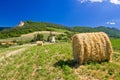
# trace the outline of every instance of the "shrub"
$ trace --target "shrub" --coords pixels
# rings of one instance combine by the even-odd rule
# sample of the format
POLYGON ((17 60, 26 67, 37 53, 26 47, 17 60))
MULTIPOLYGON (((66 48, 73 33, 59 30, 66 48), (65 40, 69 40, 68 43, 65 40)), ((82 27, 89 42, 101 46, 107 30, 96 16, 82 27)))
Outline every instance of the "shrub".
POLYGON ((38 41, 43 41, 44 39, 44 38, 43 34, 38 34, 40 33, 34 35, 34 39, 31 41, 35 41, 33 42, 38 41))

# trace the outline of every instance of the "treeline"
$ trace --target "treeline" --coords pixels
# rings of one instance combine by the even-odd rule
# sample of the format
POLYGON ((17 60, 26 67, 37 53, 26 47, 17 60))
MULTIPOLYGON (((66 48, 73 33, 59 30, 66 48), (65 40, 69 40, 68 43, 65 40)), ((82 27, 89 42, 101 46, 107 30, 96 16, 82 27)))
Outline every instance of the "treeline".
POLYGON ((108 37, 116 38, 120 38, 120 30, 119 29, 107 27, 103 26, 95 27, 96 28, 88 27, 83 27, 77 26, 72 28, 71 27, 71 31, 83 33, 88 32, 104 32, 108 34, 110 36, 108 37))
POLYGON ((94 28, 90 27, 83 27, 79 26, 71 27, 72 28, 69 27, 56 24, 49 23, 43 22, 38 22, 26 21, 24 25, 25 26, 19 27, 19 26, 8 29, 5 29, 0 32, 0 37, 1 39, 6 38, 14 37, 18 37, 22 34, 25 34, 30 33, 36 31, 54 31, 55 29, 59 29, 68 30, 72 32, 81 32, 79 33, 88 32, 101 32, 101 31, 106 33, 111 37, 116 38, 120 38, 120 30, 119 30, 115 28, 111 28, 102 26, 94 28))

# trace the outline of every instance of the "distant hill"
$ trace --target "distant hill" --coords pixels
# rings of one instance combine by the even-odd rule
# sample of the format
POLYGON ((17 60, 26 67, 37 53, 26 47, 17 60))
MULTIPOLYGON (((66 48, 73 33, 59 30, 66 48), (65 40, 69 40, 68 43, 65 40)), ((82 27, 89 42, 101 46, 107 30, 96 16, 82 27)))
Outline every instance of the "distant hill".
POLYGON ((0 31, 4 30, 2 29, 8 29, 12 27, 0 27, 0 31))
POLYGON ((8 29, 4 29, 3 31, 3 28, 1 32, 0 30, 0 37, 1 39, 14 37, 18 37, 22 35, 22 34, 26 34, 31 33, 37 31, 57 31, 55 30, 59 31, 63 31, 66 32, 64 31, 79 32, 81 33, 86 32, 101 32, 101 31, 106 33, 111 37, 116 38, 120 38, 120 30, 119 30, 115 28, 111 28, 103 26, 100 26, 95 28, 89 27, 80 26, 70 27, 72 28, 65 26, 56 24, 44 22, 39 22, 25 21, 23 26, 18 26, 8 29))
POLYGON ((101 32, 101 31, 106 33, 111 37, 116 38, 120 38, 120 30, 119 29, 113 28, 102 26, 97 27, 93 28, 91 27, 87 27, 75 26, 77 27, 73 27, 72 26, 71 31, 83 33, 86 32, 101 32))

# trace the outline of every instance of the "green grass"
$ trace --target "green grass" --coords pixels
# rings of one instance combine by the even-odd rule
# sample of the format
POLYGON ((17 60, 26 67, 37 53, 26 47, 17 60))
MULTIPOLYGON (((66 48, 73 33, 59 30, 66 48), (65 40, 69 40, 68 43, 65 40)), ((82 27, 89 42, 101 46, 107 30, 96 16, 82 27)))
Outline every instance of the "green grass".
POLYGON ((115 50, 120 52, 120 39, 116 39, 112 38, 111 40, 114 51, 115 50))
POLYGON ((2 62, 0 63, 4 63, 4 65, 0 65, 0 74, 3 74, 1 75, 0 76, 0 80, 8 79, 25 80, 29 79, 32 80, 51 80, 56 79, 54 80, 61 79, 70 80, 77 79, 77 75, 73 74, 74 72, 74 70, 68 65, 66 65, 68 60, 74 60, 72 59, 71 48, 71 44, 65 43, 64 44, 60 44, 46 45, 42 46, 44 47, 36 46, 32 47, 23 53, 23 54, 13 57, 2 62), (9 60, 9 64, 8 62, 9 60))
POLYGON ((53 28, 49 28, 57 32, 63 32, 61 33, 68 32, 72 32, 66 29, 61 29, 53 28))
POLYGON ((10 47, 8 48, 1 48, 0 51, 0 57, 6 54, 7 53, 11 52, 12 51, 17 50, 23 47, 16 47, 12 48, 14 47, 10 47))
POLYGON ((119 80, 120 78, 120 74, 119 76, 120 72, 119 73, 120 69, 120 64, 116 64, 115 62, 106 62, 98 63, 92 62, 88 64, 86 64, 83 66, 78 68, 78 70, 82 71, 78 73, 82 75, 85 75, 90 77, 94 77, 95 79, 104 80, 112 80, 110 79, 115 80, 119 80))
POLYGON ((1 62, 0 63, 0 80, 80 80, 82 76, 83 78, 82 80, 87 79, 85 80, 89 79, 94 80, 92 79, 107 80, 120 80, 120 47, 119 43, 120 39, 111 39, 112 44, 115 51, 112 55, 112 62, 105 62, 99 63, 93 62, 87 63, 84 65, 82 65, 77 68, 75 63, 73 60, 72 50, 71 43, 52 44, 41 46, 33 46, 26 50, 26 51, 19 55, 8 58, 1 62))

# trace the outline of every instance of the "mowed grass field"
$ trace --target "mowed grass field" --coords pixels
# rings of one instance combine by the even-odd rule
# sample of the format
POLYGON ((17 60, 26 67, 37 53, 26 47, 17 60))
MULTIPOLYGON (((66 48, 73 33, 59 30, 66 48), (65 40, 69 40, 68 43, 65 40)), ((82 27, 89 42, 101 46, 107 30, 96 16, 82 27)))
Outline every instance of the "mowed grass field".
POLYGON ((120 53, 120 39, 116 39, 112 38, 111 40, 113 47, 113 48, 115 51, 119 51, 120 53))
MULTIPOLYGON (((110 62, 105 62, 99 63, 93 62, 87 63, 78 67, 77 66, 73 60, 72 47, 71 43, 47 44, 49 45, 39 46, 32 46, 28 48, 21 54, 15 55, 17 56, 12 56, 1 61, 0 62, 0 80, 120 80, 120 39, 111 39, 112 45, 113 45, 114 53, 112 54, 112 58, 110 62)), ((10 50, 10 48, 8 49, 4 49, 6 52, 6 50, 10 50)), ((3 52, 2 48, 1 51, 3 52)), ((11 49, 13 49, 12 47, 11 49)))

